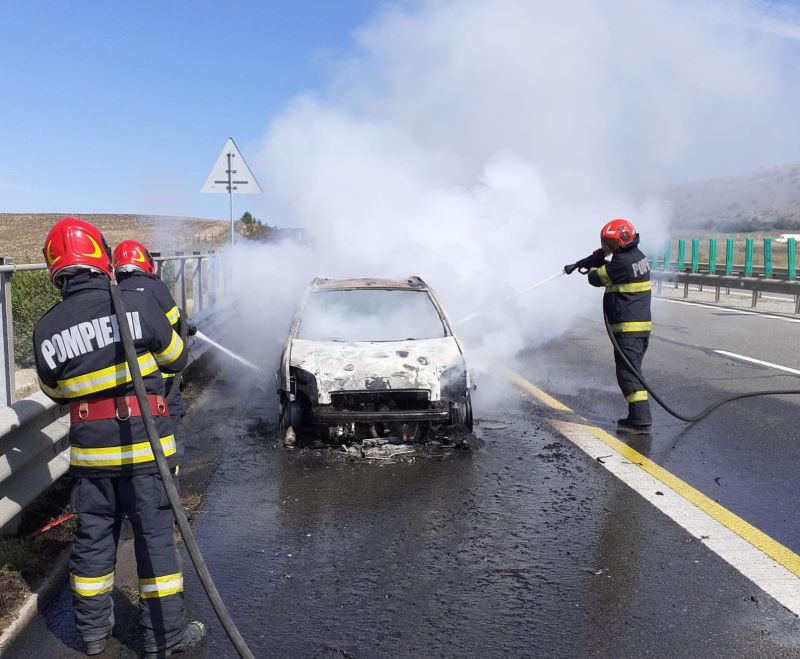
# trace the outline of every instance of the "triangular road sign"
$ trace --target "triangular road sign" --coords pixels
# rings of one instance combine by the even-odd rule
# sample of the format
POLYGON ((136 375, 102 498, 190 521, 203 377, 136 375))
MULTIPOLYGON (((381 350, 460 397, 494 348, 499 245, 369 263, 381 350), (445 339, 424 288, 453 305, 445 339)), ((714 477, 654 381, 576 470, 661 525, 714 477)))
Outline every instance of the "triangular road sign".
POLYGON ((260 187, 234 142, 232 138, 228 138, 222 150, 200 192, 209 193, 251 194, 263 192, 260 187))

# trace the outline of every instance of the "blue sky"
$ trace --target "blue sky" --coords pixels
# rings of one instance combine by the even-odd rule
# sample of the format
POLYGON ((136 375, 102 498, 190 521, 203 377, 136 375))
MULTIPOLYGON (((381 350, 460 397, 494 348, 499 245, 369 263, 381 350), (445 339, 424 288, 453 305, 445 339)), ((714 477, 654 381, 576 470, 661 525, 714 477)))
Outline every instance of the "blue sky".
MULTIPOLYGON (((372 23, 385 7, 431 5, 417 0, 241 0, 225 3, 200 0, 113 2, 94 0, 8 0, 0 3, 0 157, 0 212, 140 213, 228 218, 227 196, 200 194, 200 188, 228 136, 233 136, 251 166, 273 119, 285 112, 291 99, 307 92, 323 100, 342 59, 362 52, 352 36, 359 27, 372 23)), ((783 88, 779 96, 789 115, 796 117, 795 100, 800 104, 800 29, 797 0, 752 0, 763 12, 764 25, 753 26, 754 39, 778 30, 783 88)), ((414 19, 413 43, 393 43, 380 63, 386 76, 405 69, 394 64, 410 55, 414 82, 432 69, 431 61, 414 58, 416 46, 423 49, 432 11, 414 19)), ((753 169, 798 160, 795 135, 782 136, 793 130, 778 134, 778 146, 755 134, 751 141, 766 145, 743 165, 753 169)), ((235 211, 264 208, 262 198, 237 197, 235 211)), ((436 29, 433 43, 446 42, 453 22, 436 29)), ((482 78, 477 70, 474 85, 491 87, 494 71, 482 78)), ((459 145, 489 131, 479 130, 453 138, 459 145)), ((457 54, 472 48, 471 35, 462 43, 449 44, 457 54)), ((415 87, 406 95, 412 107, 418 98, 415 87)), ((423 110, 425 118, 433 114, 444 102, 423 110)), ((420 132, 443 132, 434 123, 420 132)), ((603 0, 597 0, 598 11, 607 12, 603 0)), ((472 90, 458 88, 468 100, 472 90)), ((497 101, 515 97, 517 89, 497 101)), ((492 40, 498 36, 487 26, 492 40)), ((576 49, 567 44, 565 54, 576 49)))
MULTIPOLYGON (((227 198, 223 195, 200 195, 200 187, 229 134, 236 140, 245 157, 260 143, 271 118, 280 112, 292 96, 324 86, 330 62, 350 50, 353 30, 369 19, 381 5, 374 0, 294 0, 263 2, 149 1, 126 2, 18 0, 0 3, 0 142, 4 156, 0 161, 0 212, 116 212, 176 214, 227 217, 227 198)), ((237 207, 246 205, 245 197, 238 197, 237 207)))

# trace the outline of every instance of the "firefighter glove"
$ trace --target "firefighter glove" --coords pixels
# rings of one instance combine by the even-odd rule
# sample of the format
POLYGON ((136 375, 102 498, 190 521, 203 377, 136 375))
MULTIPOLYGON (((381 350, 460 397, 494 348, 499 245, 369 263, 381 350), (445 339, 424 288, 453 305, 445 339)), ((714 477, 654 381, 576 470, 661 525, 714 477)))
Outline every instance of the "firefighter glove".
POLYGON ((602 266, 605 260, 603 249, 599 249, 594 251, 591 255, 580 260, 573 264, 567 265, 563 268, 566 274, 571 274, 574 270, 578 269, 582 274, 586 274, 590 268, 598 267, 602 266))

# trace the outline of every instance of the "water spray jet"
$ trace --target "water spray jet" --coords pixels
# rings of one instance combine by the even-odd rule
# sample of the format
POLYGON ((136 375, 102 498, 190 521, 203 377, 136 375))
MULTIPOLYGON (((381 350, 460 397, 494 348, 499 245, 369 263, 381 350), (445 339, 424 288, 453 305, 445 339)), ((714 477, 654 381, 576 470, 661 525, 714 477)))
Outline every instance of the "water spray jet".
MULTIPOLYGON (((503 300, 503 304, 511 302, 517 298, 547 283, 556 279, 565 274, 564 270, 559 270, 558 272, 540 281, 517 292, 513 295, 503 300)), ((455 323, 455 327, 461 325, 485 313, 481 311, 476 311, 461 319, 455 323)))
POLYGON ((257 366, 251 362, 213 340, 198 329, 195 336, 200 339, 206 342, 210 345, 221 351, 233 359, 250 368, 261 373, 266 372, 262 367, 257 366))

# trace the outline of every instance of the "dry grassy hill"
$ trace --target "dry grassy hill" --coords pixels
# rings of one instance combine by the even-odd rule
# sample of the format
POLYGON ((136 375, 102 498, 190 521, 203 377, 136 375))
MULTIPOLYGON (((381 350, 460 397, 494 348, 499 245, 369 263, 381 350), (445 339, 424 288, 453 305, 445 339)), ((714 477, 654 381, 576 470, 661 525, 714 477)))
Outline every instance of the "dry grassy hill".
MULTIPOLYGON (((176 250, 202 250, 215 249, 229 240, 230 223, 225 221, 186 217, 134 215, 104 215, 80 214, 79 217, 88 221, 100 228, 112 248, 120 241, 126 239, 140 240, 152 251, 171 253, 176 250)), ((42 243, 51 226, 68 213, 47 214, 0 213, 0 255, 18 262, 42 262, 42 243)))
POLYGON ((796 230, 800 228, 800 163, 770 168, 751 175, 703 181, 676 186, 667 191, 667 196, 673 203, 673 215, 672 224, 674 228, 702 228, 710 230, 744 232, 780 230, 796 230))

